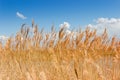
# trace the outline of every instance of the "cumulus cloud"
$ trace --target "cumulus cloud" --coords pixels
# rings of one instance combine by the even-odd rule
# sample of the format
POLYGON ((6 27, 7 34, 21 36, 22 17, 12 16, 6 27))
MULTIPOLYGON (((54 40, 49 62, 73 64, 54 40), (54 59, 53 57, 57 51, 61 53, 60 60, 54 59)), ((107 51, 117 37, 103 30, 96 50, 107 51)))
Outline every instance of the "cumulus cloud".
POLYGON ((97 23, 110 23, 108 24, 120 23, 120 19, 112 18, 108 19, 110 18, 98 18, 97 23))
POLYGON ((70 34, 72 32, 70 30, 66 30, 66 34, 70 34))
POLYGON ((120 19, 114 18, 99 18, 97 19, 95 24, 88 24, 89 27, 93 29, 97 29, 98 35, 100 33, 101 34, 104 30, 106 28, 109 35, 110 36, 115 36, 113 35, 118 36, 120 37, 120 19))
POLYGON ((27 17, 26 17, 22 14, 18 12, 16 14, 19 18, 23 19, 27 19, 27 17))
POLYGON ((68 22, 64 22, 63 24, 60 24, 60 28, 64 28, 69 29, 70 25, 68 22))
POLYGON ((70 29, 69 31, 70 25, 68 22, 64 22, 63 24, 60 24, 60 29, 63 28, 65 28, 65 32, 67 35, 71 33, 70 29))
MULTIPOLYGON (((94 24, 89 24, 86 26, 90 27, 91 30, 96 29, 97 31, 98 36, 100 34, 102 34, 106 27, 107 31, 109 37, 115 36, 119 38, 120 38, 120 18, 98 18, 97 21, 96 19, 94 24)), ((63 26, 66 30, 66 34, 70 34, 71 32, 72 31, 68 28, 70 28, 70 24, 67 22, 62 23, 64 24, 60 24, 60 28, 63 28, 63 26)), ((82 30, 85 30, 85 28, 82 28, 82 30)))
POLYGON ((0 35, 0 40, 4 40, 3 41, 8 39, 9 38, 3 35, 1 37, 0 35))

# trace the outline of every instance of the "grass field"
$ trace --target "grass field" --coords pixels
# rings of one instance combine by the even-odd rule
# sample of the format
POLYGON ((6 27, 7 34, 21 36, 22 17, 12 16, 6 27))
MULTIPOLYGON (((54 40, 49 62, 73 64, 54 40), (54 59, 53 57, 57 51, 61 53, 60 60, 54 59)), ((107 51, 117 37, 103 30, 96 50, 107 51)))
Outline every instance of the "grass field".
POLYGON ((107 29, 105 29, 101 35, 97 35, 97 30, 91 30, 88 26, 85 31, 80 30, 75 32, 75 31, 70 32, 72 33, 66 34, 66 30, 64 27, 62 28, 57 32, 54 27, 52 27, 50 32, 46 34, 42 28, 39 32, 38 26, 33 23, 35 22, 32 22, 32 28, 34 28, 33 32, 32 30, 31 32, 30 27, 25 27, 27 26, 23 24, 20 30, 20 31, 17 32, 15 36, 13 36, 9 37, 5 43, 0 42, 0 80, 120 80, 120 40, 114 36, 110 39, 107 33, 107 29))

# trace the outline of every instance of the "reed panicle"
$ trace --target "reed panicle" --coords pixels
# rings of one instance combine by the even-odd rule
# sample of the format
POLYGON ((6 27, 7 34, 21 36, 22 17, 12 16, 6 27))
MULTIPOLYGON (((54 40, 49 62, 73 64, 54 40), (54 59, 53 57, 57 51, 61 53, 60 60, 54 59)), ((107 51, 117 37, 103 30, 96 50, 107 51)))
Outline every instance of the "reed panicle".
POLYGON ((25 80, 108 80, 120 80, 120 76, 119 78, 120 72, 120 40, 116 38, 118 37, 113 36, 112 38, 109 38, 106 27, 105 29, 103 33, 104 34, 97 35, 97 31, 96 29, 92 30, 88 27, 83 31, 81 30, 76 32, 72 31, 68 34, 66 32, 66 28, 62 27, 58 32, 56 31, 54 26, 51 27, 51 31, 49 33, 45 33, 43 27, 39 32, 39 30, 33 19, 32 24, 32 30, 31 32, 31 27, 27 27, 26 23, 22 25, 20 31, 17 32, 14 37, 9 37, 4 44, 1 40, 0 43, 0 54, 1 52, 0 59, 0 78, 1 80, 5 80, 7 75, 9 79, 10 80, 22 79, 25 80), (72 60, 74 63, 70 64, 72 60), (1 77, 1 73, 2 71, 3 75, 1 77))

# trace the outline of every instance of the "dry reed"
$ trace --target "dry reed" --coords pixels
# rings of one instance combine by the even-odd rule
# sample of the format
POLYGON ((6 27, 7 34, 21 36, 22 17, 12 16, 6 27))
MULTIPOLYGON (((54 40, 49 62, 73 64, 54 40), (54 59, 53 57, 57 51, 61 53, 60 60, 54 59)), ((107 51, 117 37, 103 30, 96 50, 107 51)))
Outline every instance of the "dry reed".
POLYGON ((0 59, 0 71, 1 71, 0 75, 0 79, 3 80, 7 80, 5 79, 12 80, 120 80, 120 40, 115 37, 109 38, 108 34, 107 33, 107 29, 104 30, 102 34, 98 36, 97 34, 97 30, 91 30, 88 26, 85 31, 77 31, 75 35, 74 32, 69 33, 71 34, 66 34, 65 31, 66 31, 64 27, 59 30, 57 33, 53 25, 50 33, 45 34, 44 29, 41 29, 41 31, 39 31, 38 26, 34 23, 34 19, 32 22, 32 32, 29 27, 26 26, 26 24, 23 24, 20 31, 14 36, 16 37, 11 37, 4 43, 0 42, 0 54, 1 52, 0 59))

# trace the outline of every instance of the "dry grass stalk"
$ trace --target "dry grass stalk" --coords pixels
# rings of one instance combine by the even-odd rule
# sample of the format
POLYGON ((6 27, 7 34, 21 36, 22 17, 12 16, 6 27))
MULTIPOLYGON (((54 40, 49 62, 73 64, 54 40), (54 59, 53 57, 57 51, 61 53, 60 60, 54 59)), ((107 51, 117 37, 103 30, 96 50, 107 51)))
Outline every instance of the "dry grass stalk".
MULTIPOLYGON (((90 80, 96 80, 101 79, 99 80, 104 80, 108 79, 106 77, 113 79, 119 80, 119 76, 120 72, 119 66, 120 56, 119 57, 120 49, 120 40, 115 37, 112 37, 112 39, 108 39, 107 29, 104 30, 103 34, 98 36, 97 34, 97 30, 95 30, 91 31, 90 28, 87 27, 85 31, 81 31, 77 32, 76 33, 72 32, 69 34, 64 33, 66 32, 65 28, 61 28, 57 36, 57 32, 55 30, 54 25, 51 29, 51 32, 46 34, 45 33, 43 28, 39 33, 38 26, 34 23, 33 19, 32 26, 33 30, 31 33, 29 28, 25 25, 27 24, 23 24, 20 31, 14 36, 16 37, 10 37, 4 44, 6 45, 3 45, 2 41, 0 44, 0 53, 2 53, 0 56, 0 70, 10 70, 7 72, 16 73, 17 78, 21 75, 23 76, 24 80, 40 80, 38 79, 44 80, 48 80, 50 77, 50 80, 58 80, 56 79, 63 80, 75 79, 90 80), (75 62, 74 67, 70 67, 69 64, 64 65, 61 65, 64 60, 66 64, 67 63, 68 63, 72 60, 75 62), (39 63, 44 61, 47 62, 51 62, 51 64, 48 63, 43 65, 39 63), (111 74, 110 75, 106 74, 105 70, 106 71, 108 71, 107 67, 108 67, 111 74), (30 66, 29 69, 27 70, 23 68, 30 66), (107 66, 105 65, 110 61, 111 63, 107 66), (49 78, 46 72, 50 73, 49 78), (12 71, 14 67, 15 71, 12 71), (35 71, 36 68, 39 71, 35 71), (34 67, 30 67, 33 65, 34 65, 34 67), (116 68, 118 72, 114 72, 116 71, 116 68), (110 55, 110 59, 108 58, 110 55), (90 74, 92 73, 93 75, 90 74)), ((5 74, 8 75, 10 80, 12 79, 16 79, 15 77, 11 77, 10 75, 11 74, 6 72, 5 74)))

